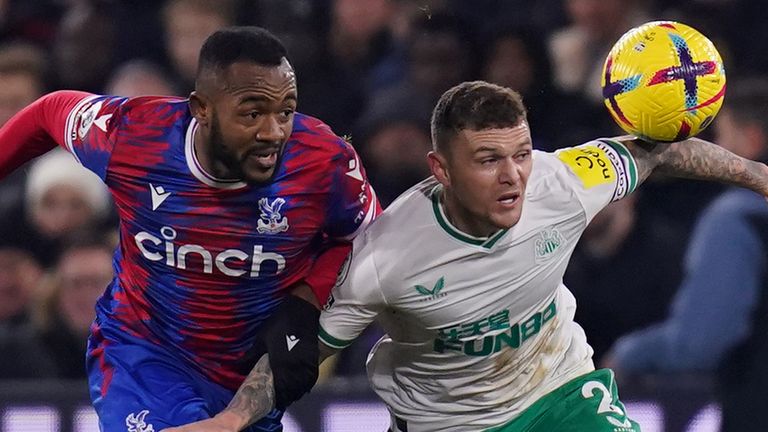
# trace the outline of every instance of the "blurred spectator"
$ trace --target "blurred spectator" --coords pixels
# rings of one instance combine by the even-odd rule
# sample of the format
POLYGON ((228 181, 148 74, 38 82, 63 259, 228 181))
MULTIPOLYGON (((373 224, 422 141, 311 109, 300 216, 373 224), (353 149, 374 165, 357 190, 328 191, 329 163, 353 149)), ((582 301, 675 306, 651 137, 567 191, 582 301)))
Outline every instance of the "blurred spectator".
POLYGON ((51 377, 69 379, 85 379, 85 360, 86 344, 89 328, 95 316, 95 303, 113 277, 112 260, 112 247, 97 237, 83 237, 72 242, 65 247, 52 275, 43 284, 33 315, 32 323, 29 327, 11 334, 0 336, 0 349, 7 353, 14 353, 0 360, 0 374, 5 377, 24 378, 51 377))
POLYGON ((331 30, 329 34, 329 41, 331 50, 338 59, 350 66, 368 62, 371 52, 375 48, 376 38, 387 37, 388 24, 393 14, 393 4, 388 0, 332 0, 332 15, 331 30))
POLYGON ((125 63, 118 67, 111 77, 105 88, 105 94, 131 97, 147 95, 180 96, 179 93, 160 67, 150 62, 143 60, 133 60, 125 63))
MULTIPOLYGON (((292 65, 296 71, 312 70, 322 57, 321 52, 325 51, 325 42, 329 24, 329 0, 262 0, 256 3, 248 1, 241 1, 241 6, 238 11, 238 24, 248 25, 256 23, 268 29, 282 40, 290 56, 292 65)), ((306 95, 302 94, 302 102, 306 95)))
MULTIPOLYGON (((670 373, 684 371, 715 373, 719 383, 719 395, 723 410, 723 432, 757 430, 764 428, 760 413, 768 399, 768 306, 768 205, 763 197, 747 191, 734 189, 723 194, 705 210, 698 222, 686 256, 685 276, 667 320, 619 339, 606 362, 619 373, 630 374, 653 372, 670 373)), ((729 86, 728 98, 716 122, 716 141, 729 150, 749 159, 768 161, 768 79, 738 82, 729 86)))
POLYGON ((25 195, 25 208, 20 210, 14 219, 4 221, 0 227, 0 236, 7 238, 18 238, 34 253, 36 258, 46 267, 52 265, 57 258, 63 243, 68 237, 85 228, 91 229, 104 228, 107 218, 111 209, 111 202, 106 187, 99 181, 95 181, 95 175, 78 164, 68 152, 57 149, 35 160, 31 167, 27 181, 25 195))
POLYGON ((403 192, 418 182, 430 175, 426 155, 432 148, 429 127, 429 117, 404 100, 381 99, 374 101, 369 111, 364 114, 358 127, 358 133, 353 138, 353 143, 359 150, 365 164, 369 178, 376 191, 381 204, 385 207, 403 192))
POLYGON ((0 0, 0 40, 21 40, 44 46, 49 45, 54 37, 57 25, 66 7, 66 3, 59 0, 0 0))
POLYGON ((416 93, 422 92, 432 107, 445 90, 455 85, 474 76, 475 57, 474 38, 461 19, 452 15, 435 13, 431 15, 420 16, 414 24, 411 37, 408 43, 408 74, 406 78, 413 87, 416 93))
POLYGON ((553 63, 555 82, 561 90, 581 94, 597 104, 602 102, 602 92, 600 84, 600 76, 605 59, 610 49, 620 36, 631 28, 650 20, 646 8, 646 2, 642 0, 564 0, 568 17, 572 20, 570 25, 552 34, 549 40, 549 52, 553 63))
POLYGON ((534 134, 533 139, 535 148, 548 151, 567 146, 573 146, 597 136, 610 135, 614 125, 607 112, 602 106, 594 106, 577 94, 561 92, 553 83, 551 69, 542 38, 531 30, 518 30, 506 29, 498 32, 490 38, 481 68, 481 79, 514 89, 522 95, 528 111, 527 118, 534 134))
POLYGON ((514 28, 533 28, 541 36, 567 23, 564 9, 563 0, 475 0, 471 1, 461 0, 448 0, 451 10, 466 21, 471 28, 478 32, 482 38, 487 39, 499 27, 514 28))
POLYGON ((234 24, 235 4, 233 0, 168 0, 162 12, 163 24, 165 35, 165 43, 172 69, 179 82, 177 86, 183 95, 188 95, 194 88, 194 81, 197 70, 197 66, 199 51, 205 39, 217 29, 234 24))
POLYGON ((14 238, 0 236, 0 333, 11 333, 29 322, 30 316, 30 302, 34 289, 38 284, 43 273, 42 269, 33 256, 21 243, 17 245, 14 238))
MULTIPOLYGON (((0 47, 0 98, 0 127, 9 120, 13 115, 43 94, 46 89, 45 76, 47 67, 44 52, 32 45, 25 43, 16 42, 7 44, 0 47)), ((26 172, 21 168, 0 183, 0 221, 5 220, 12 209, 21 205, 26 172)))
POLYGON ((474 39, 462 21, 454 15, 437 12, 433 14, 427 13, 416 17, 412 27, 412 32, 407 43, 407 72, 403 80, 372 95, 371 101, 385 100, 387 104, 405 106, 418 111, 420 116, 429 117, 433 107, 443 92, 456 84, 475 76, 474 39))
POLYGON ((447 0, 393 0, 394 11, 389 23, 389 27, 393 37, 398 43, 403 44, 409 39, 413 33, 413 27, 420 17, 429 17, 433 14, 457 14, 461 15, 458 9, 455 5, 449 5, 447 0))
POLYGON ((585 330, 589 344, 594 349, 594 362, 599 363, 602 357, 619 336, 663 318, 680 276, 679 266, 682 249, 665 230, 665 225, 651 219, 639 217, 636 206, 641 190, 625 198, 609 205, 596 215, 583 234, 571 258, 569 267, 563 280, 576 298, 579 306, 576 313, 576 320, 585 330), (617 307, 618 300, 632 307, 617 307))
POLYGON ((59 259, 49 285, 42 295, 40 304, 33 315, 33 320, 38 336, 57 366, 57 376, 61 378, 85 378, 85 356, 87 336, 95 315, 95 303, 114 276, 112 265, 113 246, 99 238, 84 238, 75 240, 66 246, 59 259))
POLYGON ((53 69, 56 75, 58 88, 74 89, 99 93, 103 92, 103 87, 116 61, 116 29, 108 8, 108 4, 101 0, 86 0, 73 3, 60 22, 53 48, 53 69))
POLYGON ((115 49, 116 53, 115 64, 121 64, 137 58, 142 59, 166 66, 166 51, 163 42, 163 27, 161 17, 161 6, 168 0, 135 0, 123 1, 107 0, 109 4, 108 11, 116 28, 115 49))
POLYGON ((47 67, 44 52, 35 46, 25 43, 16 42, 7 44, 0 47, 0 81, 2 85, 0 89, 0 127, 17 112, 38 98, 46 89, 45 76, 47 67))
POLYGON ((397 48, 389 30, 389 22, 394 12, 394 3, 389 0, 330 0, 327 28, 318 28, 317 38, 322 42, 313 44, 314 52, 309 54, 306 47, 300 50, 299 61, 308 62, 305 66, 294 64, 299 71, 297 75, 298 87, 301 94, 300 111, 323 119, 339 134, 350 134, 374 89, 390 84, 403 76, 402 58, 397 56, 397 48))

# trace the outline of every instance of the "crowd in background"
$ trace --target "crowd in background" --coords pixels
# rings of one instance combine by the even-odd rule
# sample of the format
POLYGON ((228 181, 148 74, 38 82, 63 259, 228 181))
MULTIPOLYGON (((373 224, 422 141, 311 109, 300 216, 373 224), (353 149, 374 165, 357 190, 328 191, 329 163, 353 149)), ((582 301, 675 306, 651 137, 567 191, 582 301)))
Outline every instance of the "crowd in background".
MULTIPOLYGON (((711 37, 724 57, 729 84, 768 74, 766 13, 760 2, 745 0, 125 0, 0 0, 0 125, 39 96, 51 90, 70 89, 123 96, 154 95, 186 96, 193 90, 198 51, 204 39, 217 28, 233 24, 261 25, 284 40, 297 73, 300 111, 320 118, 355 145, 384 206, 428 174, 425 155, 430 149, 429 117, 434 104, 443 91, 464 80, 481 79, 514 88, 524 96, 535 148, 548 151, 579 144, 594 137, 620 135, 602 102, 599 73, 609 48, 627 29, 650 20, 671 19, 687 23, 711 37)), ((97 178, 60 149, 36 160, 0 182, 0 379, 83 378, 85 343, 95 301, 112 277, 111 254, 115 244, 115 217, 108 193, 97 178)), ((576 250, 565 280, 580 304, 577 314, 600 363, 620 336, 665 319, 684 274, 684 254, 699 213, 722 191, 718 185, 653 177, 634 195, 605 209, 593 222, 576 250)), ((336 374, 362 374, 367 350, 379 335, 374 327, 334 363, 336 374)), ((746 139, 737 135, 717 134, 720 118, 704 137, 746 139)), ((766 157, 768 145, 765 141, 753 158, 766 157)), ((766 139, 768 125, 759 125, 766 139)))

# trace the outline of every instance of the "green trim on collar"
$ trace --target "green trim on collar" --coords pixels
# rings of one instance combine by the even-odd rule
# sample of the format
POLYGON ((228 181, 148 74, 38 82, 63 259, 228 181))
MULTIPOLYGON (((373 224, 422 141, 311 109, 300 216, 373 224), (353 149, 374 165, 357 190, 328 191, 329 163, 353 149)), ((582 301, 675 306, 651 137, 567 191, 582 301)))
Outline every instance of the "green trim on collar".
POLYGON ((463 242, 476 246, 480 246, 489 249, 495 245, 498 241, 509 229, 504 229, 500 230, 488 237, 476 237, 462 232, 455 227, 448 221, 440 202, 440 193, 442 189, 441 185, 436 185, 432 190, 430 194, 434 214, 439 226, 451 236, 463 242))

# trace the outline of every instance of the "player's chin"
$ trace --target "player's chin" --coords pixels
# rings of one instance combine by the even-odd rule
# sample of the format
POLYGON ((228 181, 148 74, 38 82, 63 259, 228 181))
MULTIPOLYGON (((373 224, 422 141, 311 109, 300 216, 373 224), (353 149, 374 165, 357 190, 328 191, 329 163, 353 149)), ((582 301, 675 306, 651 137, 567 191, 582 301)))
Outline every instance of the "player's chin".
POLYGON ((271 182, 275 171, 275 166, 267 169, 256 167, 248 167, 246 163, 246 166, 243 166, 243 176, 246 183, 256 185, 263 184, 271 182))
POLYGON ((521 202, 513 208, 501 208, 491 213, 491 219, 494 225, 500 229, 507 229, 512 227, 518 223, 521 217, 522 207, 522 202, 521 202))

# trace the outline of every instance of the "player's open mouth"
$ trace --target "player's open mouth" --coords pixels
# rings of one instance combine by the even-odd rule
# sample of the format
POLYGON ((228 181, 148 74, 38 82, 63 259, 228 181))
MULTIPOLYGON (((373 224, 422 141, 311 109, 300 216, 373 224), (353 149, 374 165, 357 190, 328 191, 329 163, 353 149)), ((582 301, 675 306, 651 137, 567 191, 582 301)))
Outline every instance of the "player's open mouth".
POLYGON ((277 151, 271 151, 273 152, 265 153, 253 152, 248 155, 248 159, 255 161, 258 166, 263 169, 269 169, 276 165, 277 158, 277 151))
POLYGON ((509 206, 513 205, 518 202, 520 195, 519 193, 505 193, 500 196, 497 200, 500 204, 507 206, 509 206))

